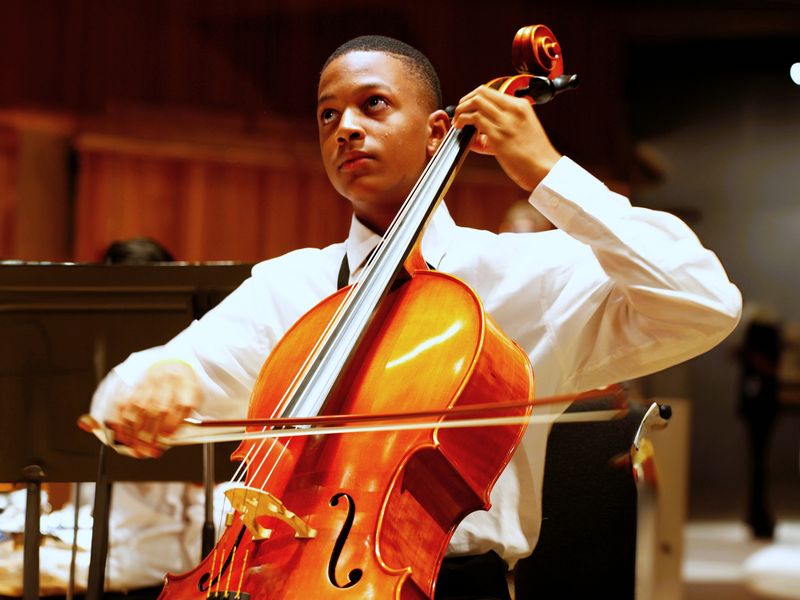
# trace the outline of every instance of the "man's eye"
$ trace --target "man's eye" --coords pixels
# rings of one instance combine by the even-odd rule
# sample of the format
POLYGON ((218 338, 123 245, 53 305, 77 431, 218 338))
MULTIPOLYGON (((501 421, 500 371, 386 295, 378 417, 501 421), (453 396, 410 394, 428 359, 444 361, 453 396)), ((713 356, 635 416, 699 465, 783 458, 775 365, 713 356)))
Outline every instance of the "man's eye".
POLYGON ((336 115, 336 111, 329 109, 325 109, 320 112, 320 121, 323 123, 327 123, 333 120, 336 115))
POLYGON ((380 110, 388 106, 387 102, 383 97, 379 96, 372 96, 367 100, 366 104, 366 108, 370 110, 380 110))

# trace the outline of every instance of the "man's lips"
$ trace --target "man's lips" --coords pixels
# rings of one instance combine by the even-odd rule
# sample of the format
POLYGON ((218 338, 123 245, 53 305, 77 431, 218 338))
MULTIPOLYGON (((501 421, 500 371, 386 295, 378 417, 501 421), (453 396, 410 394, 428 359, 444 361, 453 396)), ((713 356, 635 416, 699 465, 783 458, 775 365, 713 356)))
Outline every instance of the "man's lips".
POLYGON ((371 155, 365 152, 353 151, 344 154, 340 163, 339 164, 339 169, 345 171, 352 170, 362 165, 368 161, 374 159, 371 155))

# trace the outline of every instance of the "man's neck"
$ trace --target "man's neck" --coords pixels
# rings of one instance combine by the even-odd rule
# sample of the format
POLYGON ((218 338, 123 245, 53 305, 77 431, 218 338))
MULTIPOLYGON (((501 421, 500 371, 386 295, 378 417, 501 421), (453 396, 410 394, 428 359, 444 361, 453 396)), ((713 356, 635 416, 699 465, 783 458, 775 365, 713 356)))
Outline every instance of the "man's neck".
POLYGON ((394 210, 389 213, 379 213, 375 211, 364 212, 354 208, 355 217, 366 227, 378 235, 383 236, 397 213, 397 210, 394 210))

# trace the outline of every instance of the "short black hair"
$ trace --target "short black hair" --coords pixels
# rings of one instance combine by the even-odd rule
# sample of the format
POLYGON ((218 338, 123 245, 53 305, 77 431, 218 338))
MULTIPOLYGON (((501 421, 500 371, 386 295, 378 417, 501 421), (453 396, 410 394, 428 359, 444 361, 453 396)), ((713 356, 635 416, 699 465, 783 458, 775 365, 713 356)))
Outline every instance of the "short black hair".
POLYGON ((140 265, 156 262, 174 262, 174 257, 170 252, 154 239, 146 237, 138 237, 133 239, 113 241, 107 248, 103 258, 104 264, 117 264, 140 265))
POLYGON ((430 61, 423 53, 406 43, 391 37, 376 35, 367 35, 354 38, 339 46, 327 59, 320 72, 325 70, 334 60, 348 53, 357 51, 380 52, 392 55, 404 61, 429 94, 433 110, 437 109, 442 107, 442 94, 440 81, 436 71, 430 61))

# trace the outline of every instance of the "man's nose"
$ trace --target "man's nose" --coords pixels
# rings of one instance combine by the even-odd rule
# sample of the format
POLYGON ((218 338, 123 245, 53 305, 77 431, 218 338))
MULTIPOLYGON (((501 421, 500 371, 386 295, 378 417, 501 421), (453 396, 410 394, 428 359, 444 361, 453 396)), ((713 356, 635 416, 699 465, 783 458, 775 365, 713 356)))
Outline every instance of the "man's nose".
POLYGON ((358 116, 355 111, 349 109, 344 111, 340 119, 337 134, 337 139, 340 143, 357 140, 363 138, 365 133, 358 116))

